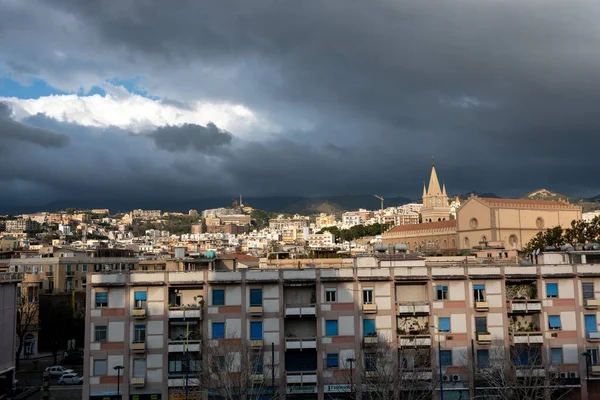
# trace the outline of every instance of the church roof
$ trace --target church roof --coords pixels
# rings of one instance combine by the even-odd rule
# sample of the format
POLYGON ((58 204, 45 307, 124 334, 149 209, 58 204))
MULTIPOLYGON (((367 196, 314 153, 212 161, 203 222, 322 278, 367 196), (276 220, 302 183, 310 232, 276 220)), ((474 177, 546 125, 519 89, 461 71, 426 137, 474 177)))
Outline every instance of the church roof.
POLYGON ((476 198, 492 207, 515 207, 538 208, 562 208, 577 209, 581 207, 570 204, 564 201, 554 200, 540 200, 518 199, 492 198, 476 198))
POLYGON ((386 233, 391 233, 411 231, 416 231, 420 230, 433 229, 456 228, 456 220, 448 220, 446 221, 440 221, 427 223, 413 224, 395 226, 386 233))

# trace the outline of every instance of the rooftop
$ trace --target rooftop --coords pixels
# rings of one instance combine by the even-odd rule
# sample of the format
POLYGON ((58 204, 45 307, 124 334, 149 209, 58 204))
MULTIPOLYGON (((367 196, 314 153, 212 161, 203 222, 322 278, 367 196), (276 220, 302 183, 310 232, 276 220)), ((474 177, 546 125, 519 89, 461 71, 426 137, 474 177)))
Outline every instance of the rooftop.
POLYGON ((448 220, 446 221, 440 221, 427 223, 413 224, 395 226, 386 233, 391 233, 412 231, 416 231, 430 229, 441 229, 456 228, 456 220, 448 220))

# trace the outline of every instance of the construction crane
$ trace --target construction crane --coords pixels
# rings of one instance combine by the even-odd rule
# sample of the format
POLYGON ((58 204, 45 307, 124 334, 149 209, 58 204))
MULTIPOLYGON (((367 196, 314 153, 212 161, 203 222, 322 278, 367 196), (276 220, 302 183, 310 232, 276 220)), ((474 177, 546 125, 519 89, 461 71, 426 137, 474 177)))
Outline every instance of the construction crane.
POLYGON ((376 195, 373 196, 380 200, 381 204, 381 210, 385 209, 384 208, 384 198, 380 196, 376 195))

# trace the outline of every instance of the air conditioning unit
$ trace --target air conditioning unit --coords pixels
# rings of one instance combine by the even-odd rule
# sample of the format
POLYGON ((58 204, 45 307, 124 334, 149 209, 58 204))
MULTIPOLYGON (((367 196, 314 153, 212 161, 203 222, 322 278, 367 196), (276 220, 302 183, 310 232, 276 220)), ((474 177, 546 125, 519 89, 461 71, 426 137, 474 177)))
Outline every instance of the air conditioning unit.
POLYGON ((570 371, 569 374, 569 378, 578 378, 579 376, 578 372, 574 371, 570 371))
POLYGON ((461 381, 461 376, 458 374, 453 374, 452 376, 452 380, 453 382, 457 382, 461 381))
POLYGON ((560 372, 560 377, 561 379, 565 379, 568 378, 568 373, 566 372, 560 372))
POLYGON ((9 265, 9 272, 15 272, 15 266, 11 265, 10 267, 9 265))
POLYGON ((449 382, 450 380, 450 376, 448 375, 443 375, 442 377, 442 381, 445 382, 449 382))

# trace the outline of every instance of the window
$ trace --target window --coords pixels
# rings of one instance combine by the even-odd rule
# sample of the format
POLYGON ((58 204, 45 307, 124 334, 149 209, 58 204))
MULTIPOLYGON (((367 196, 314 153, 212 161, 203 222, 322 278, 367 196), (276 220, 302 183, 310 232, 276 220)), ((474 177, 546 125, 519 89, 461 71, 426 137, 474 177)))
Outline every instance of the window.
POLYGON ((83 264, 82 267, 82 272, 87 273, 87 264, 83 264))
POLYGON ((563 349, 561 348, 551 348, 551 363, 554 364, 562 364, 563 362, 563 349))
POLYGON ((250 289, 250 305, 251 307, 258 306, 262 306, 263 302, 263 300, 262 289, 250 289))
POLYGON ((437 287, 436 285, 436 290, 435 299, 438 300, 447 300, 448 298, 448 286, 444 285, 438 285, 437 287))
POLYGON ((441 364, 443 367, 446 366, 452 366, 452 351, 450 350, 443 350, 441 351, 440 352, 440 356, 441 364))
POLYGON ((584 316, 585 329, 586 333, 586 337, 590 337, 589 333, 593 333, 597 332, 597 323, 596 314, 588 314, 584 316))
POLYGON ((263 355, 261 354, 255 354, 257 355, 252 355, 250 360, 253 373, 258 374, 263 374, 264 372, 264 364, 263 355))
POLYGON ((146 304, 147 294, 147 292, 141 292, 136 291, 135 293, 134 291, 135 308, 138 309, 144 308, 146 304))
POLYGON ((589 355, 590 353, 590 361, 589 361, 591 365, 597 365, 599 362, 599 355, 598 348, 588 348, 587 351, 589 355))
POLYGON ((488 368, 489 366, 489 350, 485 349, 481 349, 477 350, 477 366, 480 368, 488 368))
POLYGON ((190 365, 189 366, 189 372, 195 372, 200 370, 200 362, 195 357, 193 353, 188 353, 186 358, 186 353, 170 353, 168 360, 168 372, 172 374, 182 374, 186 372, 186 366, 190 365))
POLYGON ((560 330, 561 328, 561 323, 560 316, 558 315, 552 315, 548 317, 549 324, 549 328, 552 330, 560 330))
POLYGON ((366 371, 374 371, 377 369, 376 366, 376 354, 374 353, 365 353, 365 367, 366 371))
POLYGON ((327 355, 326 364, 327 368, 338 368, 339 366, 339 357, 338 353, 327 353, 327 355))
POLYGON ((474 300, 477 302, 484 302, 485 300, 485 285, 481 284, 475 284, 477 285, 473 285, 474 291, 474 300))
POLYGON ((336 320, 326 320, 326 336, 337 336, 338 334, 338 321, 336 320))
POLYGON ((479 333, 486 333, 487 331, 487 318, 485 317, 475 317, 475 322, 476 332, 479 333))
POLYGON ((263 325, 262 321, 257 321, 259 322, 251 322, 250 325, 250 339, 253 340, 262 340, 263 338, 263 325))
POLYGON ((326 289, 325 292, 325 301, 328 302, 336 302, 336 298, 337 290, 335 289, 326 289))
POLYGON ((44 265, 40 265, 39 269, 39 273, 41 274, 44 273, 44 265))
POLYGON ((96 308, 108 307, 108 292, 96 292, 95 295, 95 300, 96 308))
POLYGON ((557 298, 558 296, 558 284, 556 283, 546 283, 546 292, 547 298, 557 298))
POLYGON ((102 376, 106 375, 107 371, 107 361, 105 360, 94 360, 94 375, 97 376, 102 376))
POLYGON ((212 327, 212 338, 215 339, 223 339, 225 336, 225 325, 226 324, 222 323, 213 322, 212 327))
POLYGON ((145 343, 146 337, 146 326, 144 325, 134 325, 134 343, 145 343))
POLYGON ((146 376, 146 359, 140 358, 137 358, 133 359, 133 377, 140 378, 142 378, 146 376))
POLYGON ((439 317, 438 322, 438 328, 440 332, 450 332, 450 318, 448 317, 439 317))
POLYGON ((373 289, 363 289, 363 304, 373 304, 373 289))
POLYGON ((363 322, 364 337, 371 336, 376 336, 376 334, 375 319, 364 319, 363 322))
POLYGON ((225 305, 225 291, 222 289, 213 289, 212 294, 212 302, 214 306, 221 306, 225 305))
POLYGON ((226 361, 225 356, 216 356, 211 360, 212 368, 213 372, 217 372, 226 371, 226 361))
POLYGON ((592 282, 584 282, 583 281, 582 286, 583 299, 593 299, 595 298, 594 293, 594 283, 592 282))
POLYGON ((95 341, 98 342, 106 342, 107 338, 107 326, 95 326, 95 341))
POLYGON ((78 272, 79 270, 79 266, 77 263, 75 266, 75 271, 78 272))

